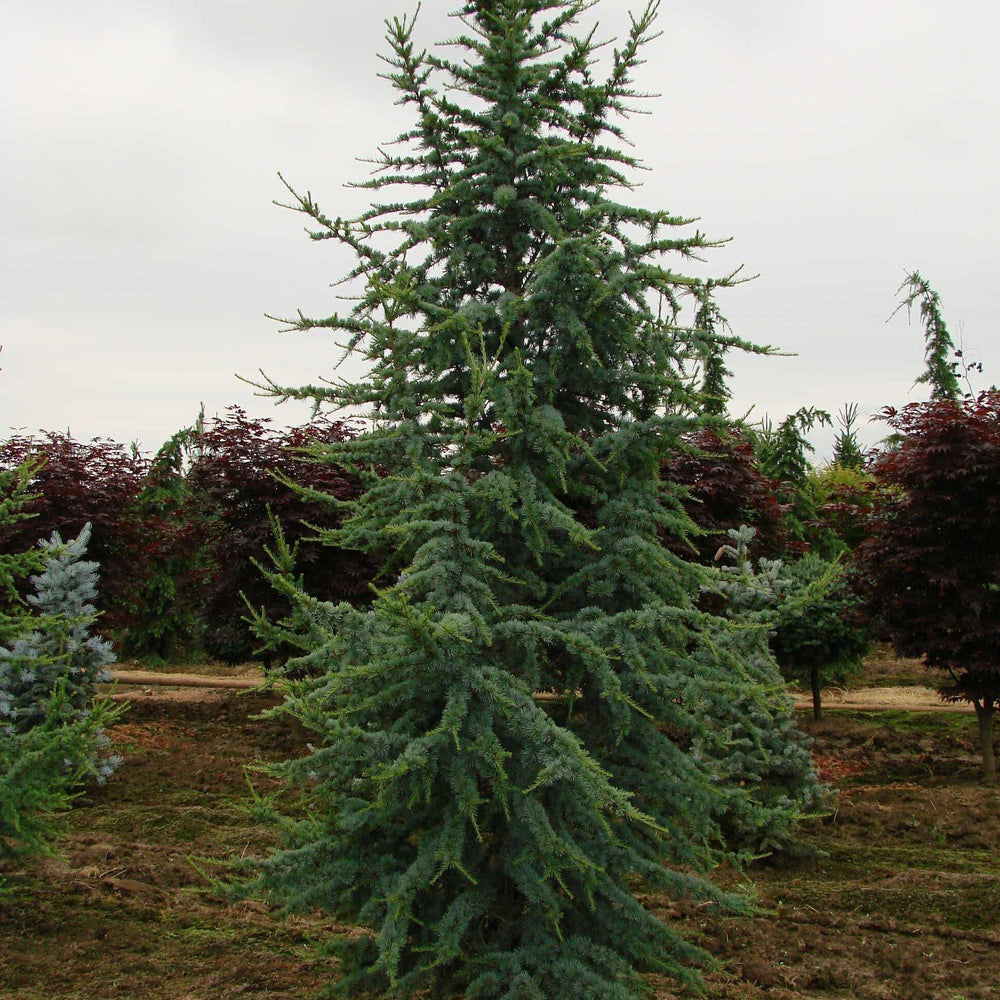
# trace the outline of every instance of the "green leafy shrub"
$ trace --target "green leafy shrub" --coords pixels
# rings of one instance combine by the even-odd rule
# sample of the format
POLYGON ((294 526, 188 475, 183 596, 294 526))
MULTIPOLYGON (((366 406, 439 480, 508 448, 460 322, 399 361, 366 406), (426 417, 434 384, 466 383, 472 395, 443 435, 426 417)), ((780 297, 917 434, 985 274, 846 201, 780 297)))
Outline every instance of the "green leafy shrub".
POLYGON ((871 514, 875 500, 876 481, 871 474, 863 470, 831 463, 808 474, 808 488, 811 494, 813 510, 813 537, 822 539, 821 554, 828 556, 852 553, 869 535, 871 514))

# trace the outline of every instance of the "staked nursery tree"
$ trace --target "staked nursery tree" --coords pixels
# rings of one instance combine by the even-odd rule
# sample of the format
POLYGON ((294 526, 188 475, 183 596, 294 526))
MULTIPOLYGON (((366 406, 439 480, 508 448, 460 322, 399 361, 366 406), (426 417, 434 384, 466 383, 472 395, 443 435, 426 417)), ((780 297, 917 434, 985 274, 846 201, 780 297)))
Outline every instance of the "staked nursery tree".
POLYGON ((1000 701, 1000 490, 1000 390, 994 387, 974 398, 956 399, 942 398, 883 411, 883 419, 902 436, 898 448, 879 455, 872 469, 882 489, 877 490, 871 537, 858 549, 859 574, 872 614, 902 654, 923 657, 929 667, 945 671, 951 680, 940 689, 947 700, 972 702, 978 718, 984 779, 993 784, 997 779, 993 731, 994 715, 1000 701))
MULTIPOLYGON (((314 239, 342 242, 356 254, 357 299, 348 314, 290 320, 291 328, 341 331, 371 365, 364 380, 272 391, 365 413, 370 427, 356 437, 313 449, 334 466, 358 469, 365 487, 330 543, 387 555, 388 582, 367 608, 317 601, 298 588, 288 572, 273 575, 308 623, 309 650, 296 663, 320 677, 299 683, 285 708, 312 732, 313 752, 276 770, 303 785, 310 805, 306 818, 285 822, 285 849, 255 864, 256 876, 244 891, 268 891, 291 908, 321 906, 363 928, 339 943, 339 995, 467 997, 471 1000, 633 1000, 647 991, 639 973, 656 970, 690 982, 707 956, 658 919, 631 891, 639 885, 722 904, 733 902, 691 871, 710 865, 721 814, 740 792, 724 783, 724 763, 704 746, 743 725, 748 756, 760 755, 774 712, 756 713, 778 682, 717 641, 721 624, 694 606, 708 571, 667 551, 659 535, 691 532, 679 495, 659 474, 703 399, 687 372, 704 362, 706 334, 678 321, 687 293, 697 308, 702 285, 667 266, 667 254, 693 255, 713 244, 675 215, 627 206, 612 196, 636 161, 618 147, 642 46, 652 38, 656 3, 637 16, 605 79, 595 78, 596 35, 574 28, 591 3, 563 0, 464 2, 455 60, 417 50, 410 18, 388 21, 389 78, 416 119, 399 144, 380 156, 370 190, 405 188, 352 221, 326 216, 310 194, 293 194, 291 206, 311 219, 314 239)), ((781 817, 795 816, 816 785, 810 765, 774 804, 781 817)))
POLYGON ((778 668, 787 680, 808 683, 812 693, 814 719, 821 719, 821 690, 831 683, 842 683, 859 673, 870 644, 860 611, 860 599, 847 587, 844 566, 809 552, 790 561, 762 558, 754 564, 750 551, 755 529, 745 525, 729 531, 729 541, 718 554, 728 560, 722 565, 719 589, 731 600, 730 616, 744 615, 749 623, 764 622, 770 637, 769 646, 778 668))

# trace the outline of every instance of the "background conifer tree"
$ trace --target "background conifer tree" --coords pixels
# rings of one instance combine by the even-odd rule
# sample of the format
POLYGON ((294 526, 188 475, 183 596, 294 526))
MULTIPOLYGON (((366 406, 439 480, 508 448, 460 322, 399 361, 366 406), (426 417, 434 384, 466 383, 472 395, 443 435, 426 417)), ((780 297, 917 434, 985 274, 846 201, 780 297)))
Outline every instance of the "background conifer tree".
POLYGON ((809 455, 816 450, 806 436, 815 426, 830 426, 833 422, 828 412, 811 406, 802 408, 786 416, 776 427, 767 416, 754 431, 758 468, 763 475, 777 483, 776 495, 784 507, 791 541, 790 547, 801 551, 814 542, 810 530, 816 515, 816 504, 809 480, 810 466, 809 455))
POLYGON ((870 635, 864 624, 860 598, 849 588, 843 564, 826 560, 816 553, 807 553, 786 564, 783 571, 787 581, 771 644, 781 672, 786 679, 807 684, 812 695, 814 720, 822 717, 822 689, 834 684, 843 684, 859 675, 871 645, 870 635))
MULTIPOLYGON (((355 221, 329 217, 309 194, 292 193, 291 207, 311 219, 313 239, 343 242, 356 253, 357 300, 348 314, 290 320, 291 328, 342 331, 370 363, 365 380, 271 391, 365 412, 371 428, 357 437, 312 448, 327 463, 362 472, 365 488, 328 542, 383 555, 387 583, 368 609, 317 602, 297 589, 289 573, 274 575, 308 620, 302 667, 320 679, 302 682, 286 708, 313 732, 314 753, 279 770, 311 788, 309 818, 289 825, 286 849, 261 863, 255 885, 295 907, 323 906, 369 930, 342 943, 340 993, 406 997, 428 988, 437 997, 631 1000, 644 991, 638 972, 655 969, 687 980, 704 956, 643 908, 630 891, 636 883, 725 902, 708 883, 677 868, 709 864, 725 797, 717 758, 691 750, 749 679, 750 703, 737 713, 756 747, 774 714, 754 712, 764 677, 733 647, 720 651, 717 622, 698 611, 694 602, 709 573, 663 547, 661 534, 688 535, 694 528, 660 469, 702 404, 697 380, 709 334, 679 319, 687 295, 696 309, 702 284, 671 269, 666 256, 690 257, 713 244, 681 217, 629 206, 612 195, 630 187, 617 117, 628 110, 642 45, 652 39, 656 3, 637 16, 603 79, 595 77, 596 35, 573 30, 590 3, 558 0, 465 3, 454 60, 417 50, 411 19, 388 21, 390 78, 416 122, 378 161, 369 188, 385 197, 355 221), (551 711, 532 698, 539 690, 554 693, 551 711)), ((792 816, 815 777, 808 768, 776 809, 792 816)))
POLYGON ((728 325, 712 295, 711 282, 699 292, 699 305, 694 321, 696 335, 702 333, 707 336, 702 367, 702 408, 705 413, 717 416, 725 416, 732 395, 726 380, 733 374, 725 365, 725 356, 729 346, 720 335, 728 325))
POLYGON ((770 636, 770 651, 779 670, 787 680, 808 683, 812 694, 814 719, 821 718, 821 688, 848 680, 860 672, 871 641, 862 619, 859 597, 848 588, 844 566, 811 552, 790 560, 762 558, 753 563, 749 549, 755 530, 745 525, 729 531, 730 541, 719 553, 725 559, 718 587, 730 601, 730 615, 754 623, 765 622, 770 636))
POLYGON ((855 427, 858 416, 859 408, 857 403, 844 404, 837 416, 839 427, 834 440, 833 464, 842 468, 859 472, 863 471, 865 463, 865 453, 858 439, 855 427))
POLYGON ((925 345, 925 371, 917 380, 918 384, 930 385, 932 400, 957 399, 961 393, 957 372, 957 362, 952 360, 956 355, 955 346, 942 314, 939 295, 917 270, 909 273, 897 292, 905 293, 897 311, 905 306, 909 311, 915 303, 919 305, 920 318, 924 327, 925 345))

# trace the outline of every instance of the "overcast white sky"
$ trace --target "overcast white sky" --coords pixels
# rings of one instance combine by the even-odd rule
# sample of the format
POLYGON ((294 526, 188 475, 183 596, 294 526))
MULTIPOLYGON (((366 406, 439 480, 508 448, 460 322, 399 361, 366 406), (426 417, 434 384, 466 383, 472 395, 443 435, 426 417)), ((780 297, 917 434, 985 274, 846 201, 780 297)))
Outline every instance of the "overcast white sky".
MULTIPOLYGON (((306 418, 306 407, 275 409, 234 377, 262 368, 279 381, 298 384, 328 372, 337 352, 322 334, 279 334, 263 312, 327 314, 335 309, 330 285, 350 263, 331 243, 313 244, 301 233, 301 219, 270 204, 283 195, 275 171, 314 194, 331 214, 348 215, 363 207, 363 194, 341 187, 367 172, 358 162, 407 123, 379 72, 384 18, 414 9, 409 0, 242 0, 88 0, 6 0, 0 19, 0 317, 0 428, 71 430, 79 438, 103 435, 153 448, 193 418, 203 400, 210 415, 236 401, 286 424, 306 418)), ((1000 6, 978 0, 664 0, 660 22, 664 35, 649 47, 639 85, 661 94, 628 129, 646 166, 640 203, 700 217, 702 230, 734 241, 712 258, 717 274, 741 263, 759 279, 728 293, 722 304, 739 335, 798 353, 795 357, 738 362, 734 408, 778 417, 807 403, 835 411, 852 400, 866 413, 927 395, 911 385, 922 369, 922 332, 902 315, 886 325, 904 271, 918 267, 940 292, 949 326, 986 370, 980 384, 1000 381, 1000 203, 996 191, 1000 142, 1000 6)), ((455 0, 425 0, 418 34, 429 43, 454 32, 455 0)), ((592 13, 611 34, 621 34, 634 1, 602 0, 592 13)), ((868 442, 883 432, 865 427, 868 442)))

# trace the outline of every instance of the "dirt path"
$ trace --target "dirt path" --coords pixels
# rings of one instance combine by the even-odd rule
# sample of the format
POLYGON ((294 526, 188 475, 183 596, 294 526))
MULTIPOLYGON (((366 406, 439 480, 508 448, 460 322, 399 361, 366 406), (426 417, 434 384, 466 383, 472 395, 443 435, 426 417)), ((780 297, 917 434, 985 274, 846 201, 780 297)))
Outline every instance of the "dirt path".
MULTIPOLYGON (((973 714, 974 710, 969 703, 945 703, 935 689, 922 686, 908 685, 904 686, 872 687, 853 689, 837 689, 823 691, 823 710, 888 711, 892 710, 950 712, 973 714)), ((805 709, 813 707, 809 695, 797 694, 795 698, 796 708, 805 709)))
MULTIPOLYGON (((114 696, 131 701, 153 698, 184 702, 200 702, 216 700, 228 691, 253 689, 263 681, 263 674, 259 672, 237 676, 218 676, 190 673, 166 673, 151 671, 123 670, 114 672, 114 680, 118 686, 114 696)), ((823 696, 824 710, 883 711, 898 710, 972 713, 970 705, 944 703, 934 689, 915 685, 826 690, 823 696)), ((796 694, 795 707, 801 710, 811 709, 811 701, 808 695, 796 694)))

